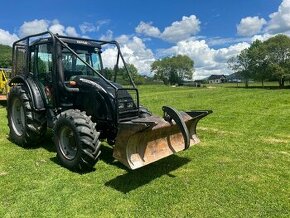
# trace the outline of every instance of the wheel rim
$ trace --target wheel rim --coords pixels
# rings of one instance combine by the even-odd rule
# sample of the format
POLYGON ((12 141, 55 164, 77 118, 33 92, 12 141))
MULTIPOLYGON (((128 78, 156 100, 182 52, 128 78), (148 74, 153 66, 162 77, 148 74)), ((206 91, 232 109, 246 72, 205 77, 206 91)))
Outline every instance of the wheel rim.
POLYGON ((12 120, 12 126, 14 131, 18 136, 22 136, 24 132, 25 120, 24 109, 22 104, 19 98, 15 98, 13 101, 12 108, 12 112, 11 116, 12 120))
POLYGON ((77 153, 77 145, 75 135, 73 131, 70 127, 66 126, 65 126, 61 129, 60 133, 60 136, 59 145, 61 152, 66 159, 71 160, 75 158, 77 153))

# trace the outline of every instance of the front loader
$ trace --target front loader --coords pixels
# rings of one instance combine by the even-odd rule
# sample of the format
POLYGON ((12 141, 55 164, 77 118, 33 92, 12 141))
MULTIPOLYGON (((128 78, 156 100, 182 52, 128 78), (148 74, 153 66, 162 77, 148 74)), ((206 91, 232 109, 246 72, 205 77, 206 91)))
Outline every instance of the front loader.
POLYGON ((47 128, 52 128, 58 158, 61 164, 69 169, 79 171, 89 170, 93 168, 99 158, 101 141, 106 140, 113 148, 113 156, 119 161, 131 169, 136 169, 183 150, 199 142, 196 132, 196 128, 198 121, 212 112, 208 110, 180 112, 173 108, 166 106, 162 108, 164 114, 163 118, 153 115, 139 103, 139 93, 129 73, 118 43, 114 41, 105 41, 62 36, 48 32, 28 36, 15 42, 13 46, 13 62, 12 77, 9 83, 11 89, 8 96, 7 109, 11 140, 21 146, 31 146, 38 143, 45 133, 47 128), (115 75, 106 75, 102 54, 107 48, 116 51, 114 70, 115 75), (119 78, 128 83, 122 86, 118 82, 119 78), (125 70, 120 71, 119 67, 122 63, 125 70))

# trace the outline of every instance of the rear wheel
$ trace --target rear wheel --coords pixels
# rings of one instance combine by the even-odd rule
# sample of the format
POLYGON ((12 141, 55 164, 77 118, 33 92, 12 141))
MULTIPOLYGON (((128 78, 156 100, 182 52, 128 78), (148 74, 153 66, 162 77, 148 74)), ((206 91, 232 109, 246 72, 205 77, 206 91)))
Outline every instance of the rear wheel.
POLYGON ((65 111, 60 114, 54 128, 54 139, 56 147, 57 152, 57 156, 62 165, 67 168, 76 171, 87 171, 92 169, 96 163, 100 154, 100 146, 101 144, 98 138, 100 134, 95 128, 96 124, 91 121, 90 117, 85 114, 85 112, 81 112, 77 110, 70 109, 70 110, 65 111))
POLYGON ((31 99, 24 86, 14 86, 9 93, 7 108, 8 124, 10 131, 9 136, 12 141, 19 145, 24 147, 33 145, 39 141, 46 131, 46 117, 45 112, 35 112, 32 108, 32 104, 31 99))

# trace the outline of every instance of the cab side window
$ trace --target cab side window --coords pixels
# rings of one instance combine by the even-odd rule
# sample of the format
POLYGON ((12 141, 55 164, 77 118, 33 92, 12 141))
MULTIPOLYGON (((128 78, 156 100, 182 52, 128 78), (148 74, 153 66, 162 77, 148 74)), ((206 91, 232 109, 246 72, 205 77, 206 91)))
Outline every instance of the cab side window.
POLYGON ((38 80, 39 78, 40 82, 44 84, 48 82, 51 82, 52 66, 52 59, 51 46, 48 44, 39 44, 37 50, 37 59, 35 60, 36 64, 36 71, 38 75, 38 80))

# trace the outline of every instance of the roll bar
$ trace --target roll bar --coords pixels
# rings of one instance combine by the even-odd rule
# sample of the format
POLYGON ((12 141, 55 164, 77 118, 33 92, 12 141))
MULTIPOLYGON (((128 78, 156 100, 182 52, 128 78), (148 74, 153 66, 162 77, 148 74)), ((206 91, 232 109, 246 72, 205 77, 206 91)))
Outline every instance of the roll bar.
MULTIPOLYGON (((97 71, 89 64, 78 55, 74 50, 69 47, 67 43, 62 40, 63 39, 69 39, 85 41, 90 42, 95 42, 101 46, 108 44, 116 46, 118 51, 117 59, 116 64, 118 66, 120 58, 122 62, 123 62, 125 70, 127 73, 129 77, 131 83, 134 88, 136 88, 135 84, 128 70, 128 68, 120 49, 120 46, 118 42, 114 40, 110 41, 98 40, 90 39, 75 37, 61 36, 57 34, 55 34, 50 31, 46 31, 44 32, 27 36, 14 42, 13 45, 12 58, 13 56, 13 72, 15 72, 15 67, 17 67, 15 61, 15 47, 18 46, 28 46, 25 48, 27 51, 30 44, 30 39, 35 37, 39 37, 45 35, 50 35, 55 52, 56 54, 56 42, 58 42, 67 49, 74 55, 84 64, 91 70, 94 72, 103 80, 109 85, 117 91, 118 89, 114 84, 97 71), (21 42, 25 42, 25 45, 21 44, 17 44, 21 42)), ((79 92, 78 88, 73 88, 69 87, 62 81, 63 84, 66 90, 70 92, 79 92)), ((26 63, 27 63, 29 63, 29 58, 27 54, 26 56, 26 63)), ((28 68, 24 70, 28 73, 28 68)), ((29 66, 26 64, 26 68, 29 66)), ((115 74, 115 79, 116 77, 116 72, 115 74)))

